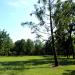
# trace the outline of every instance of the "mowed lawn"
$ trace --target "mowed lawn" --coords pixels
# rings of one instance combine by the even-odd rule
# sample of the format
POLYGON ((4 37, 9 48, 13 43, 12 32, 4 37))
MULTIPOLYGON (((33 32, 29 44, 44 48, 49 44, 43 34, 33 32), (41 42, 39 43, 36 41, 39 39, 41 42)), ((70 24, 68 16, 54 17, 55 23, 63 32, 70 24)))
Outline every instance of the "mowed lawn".
POLYGON ((53 65, 54 61, 52 56, 15 56, 11 57, 0 57, 0 75, 75 75, 75 59, 69 58, 71 59, 66 59, 66 57, 58 57, 59 59, 58 60, 60 65, 57 67, 53 67, 53 65))

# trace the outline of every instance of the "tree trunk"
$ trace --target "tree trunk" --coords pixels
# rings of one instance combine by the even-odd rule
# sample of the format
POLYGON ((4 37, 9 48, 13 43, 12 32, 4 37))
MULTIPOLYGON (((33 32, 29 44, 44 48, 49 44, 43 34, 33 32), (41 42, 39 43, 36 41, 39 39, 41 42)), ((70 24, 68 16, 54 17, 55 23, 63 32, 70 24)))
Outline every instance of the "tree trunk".
POLYGON ((56 52, 54 44, 54 40, 53 31, 52 23, 51 12, 51 7, 50 0, 49 0, 49 4, 50 12, 50 25, 51 31, 52 43, 52 48, 54 56, 55 64, 55 66, 58 66, 58 62, 56 52))

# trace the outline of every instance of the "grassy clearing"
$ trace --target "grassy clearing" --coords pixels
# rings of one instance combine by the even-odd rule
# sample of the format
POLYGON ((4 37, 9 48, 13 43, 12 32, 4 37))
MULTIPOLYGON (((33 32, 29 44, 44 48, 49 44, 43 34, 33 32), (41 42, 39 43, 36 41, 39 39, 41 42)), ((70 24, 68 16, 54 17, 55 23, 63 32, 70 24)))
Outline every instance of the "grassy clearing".
POLYGON ((69 58, 71 59, 67 59, 64 57, 58 59, 60 60, 58 60, 60 65, 57 67, 52 67, 52 66, 54 62, 54 61, 52 56, 45 56, 47 57, 41 56, 20 56, 16 57, 0 57, 0 75, 75 75, 75 59, 69 58))

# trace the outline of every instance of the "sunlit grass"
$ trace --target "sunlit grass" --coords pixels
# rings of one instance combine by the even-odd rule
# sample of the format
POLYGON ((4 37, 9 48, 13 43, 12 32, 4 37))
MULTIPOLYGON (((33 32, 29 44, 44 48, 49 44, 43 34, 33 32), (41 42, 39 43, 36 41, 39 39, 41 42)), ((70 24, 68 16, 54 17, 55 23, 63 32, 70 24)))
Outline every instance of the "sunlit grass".
POLYGON ((53 67, 53 65, 54 61, 52 56, 12 56, 14 57, 10 56, 12 57, 0 57, 0 75, 75 75, 75 59, 69 58, 71 59, 66 59, 66 57, 60 57, 58 60, 60 65, 57 67, 53 67))

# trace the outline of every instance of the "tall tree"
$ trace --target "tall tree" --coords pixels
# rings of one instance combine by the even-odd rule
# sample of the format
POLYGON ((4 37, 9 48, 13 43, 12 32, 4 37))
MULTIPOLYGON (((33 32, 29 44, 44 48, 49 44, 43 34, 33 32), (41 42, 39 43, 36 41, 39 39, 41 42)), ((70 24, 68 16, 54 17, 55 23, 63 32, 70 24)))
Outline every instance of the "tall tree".
MULTIPOLYGON (((64 48, 65 44, 64 44, 66 40, 69 35, 66 34, 66 30, 68 34, 68 32, 70 29, 69 30, 69 25, 70 23, 75 21, 75 16, 74 18, 75 12, 75 4, 72 0, 68 0, 63 2, 60 1, 62 0, 57 0, 56 7, 55 11, 53 16, 56 28, 57 29, 55 34, 56 38, 56 48, 59 50, 64 50, 65 46, 64 48), (60 40, 61 40, 61 41, 60 42, 60 40)), ((67 50, 66 52, 68 52, 67 50)), ((74 55, 73 56, 74 58, 74 55)))
POLYGON ((52 48, 54 56, 55 62, 55 66, 58 66, 57 55, 56 57, 56 52, 54 44, 54 38, 53 33, 52 20, 52 12, 51 8, 52 10, 51 1, 49 0, 49 4, 50 16, 50 23, 51 31, 52 43, 52 48))
POLYGON ((35 9, 36 10, 29 15, 36 14, 34 15, 38 18, 39 22, 40 23, 36 24, 32 22, 28 22, 22 23, 22 25, 27 24, 33 26, 31 27, 34 31, 34 33, 35 31, 39 38, 41 36, 39 32, 47 34, 46 37, 48 34, 49 38, 51 35, 52 43, 52 48, 54 56, 55 64, 55 66, 58 66, 57 55, 56 57, 56 52, 54 44, 54 36, 53 32, 54 26, 52 17, 53 13, 54 3, 53 5, 54 0, 53 1, 51 0, 38 0, 38 2, 35 6, 34 4, 35 9), (39 34, 38 35, 38 33, 39 33, 39 34))

